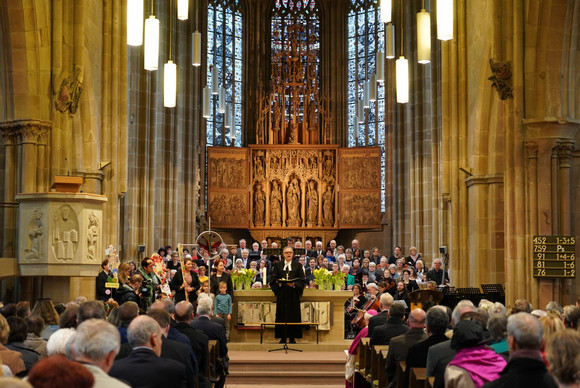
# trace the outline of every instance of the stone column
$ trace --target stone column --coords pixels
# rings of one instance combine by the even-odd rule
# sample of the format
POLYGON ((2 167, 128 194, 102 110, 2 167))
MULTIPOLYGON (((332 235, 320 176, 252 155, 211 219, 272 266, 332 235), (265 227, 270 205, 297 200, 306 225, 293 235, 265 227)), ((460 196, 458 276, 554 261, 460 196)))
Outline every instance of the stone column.
MULTIPOLYGON (((559 230, 561 235, 568 235, 572 234, 571 221, 571 179, 570 181, 572 152, 574 151, 574 140, 564 140, 558 149, 558 170, 559 174, 558 178, 559 182, 558 188, 559 192, 559 230)), ((574 298, 575 294, 572 289, 572 279, 562 279, 560 288, 559 299, 564 305, 574 303, 574 298)))
MULTIPOLYGON (((529 225, 529 234, 532 236, 538 234, 538 181, 537 183, 538 175, 538 143, 529 140, 526 144, 528 159, 528 168, 527 185, 528 203, 529 225)), ((531 300, 533 304, 539 297, 538 287, 532 287, 531 291, 532 295, 531 300)))
MULTIPOLYGON (((10 127, 5 127, 0 123, 0 130, 2 130, 5 148, 5 168, 4 191, 4 196, 3 201, 7 203, 13 203, 17 187, 16 173, 17 169, 16 131, 10 127)), ((1 250, 3 253, 3 257, 13 257, 15 253, 14 246, 16 223, 16 219, 17 209, 8 206, 3 209, 4 220, 3 221, 3 245, 1 250)))

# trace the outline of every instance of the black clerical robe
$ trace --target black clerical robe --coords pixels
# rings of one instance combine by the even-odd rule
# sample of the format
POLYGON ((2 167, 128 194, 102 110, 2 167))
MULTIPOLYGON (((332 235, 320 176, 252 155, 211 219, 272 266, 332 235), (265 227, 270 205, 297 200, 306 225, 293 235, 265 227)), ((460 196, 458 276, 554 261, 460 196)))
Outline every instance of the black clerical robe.
MULTIPOLYGON (((284 323, 285 322, 301 322, 300 298, 302 295, 305 284, 305 276, 301 264, 296 260, 291 261, 291 271, 285 270, 285 262, 283 260, 276 262, 273 266, 273 271, 271 279, 270 286, 276 297, 276 322, 284 323), (286 279, 297 279, 293 282, 296 287, 290 287, 284 280, 286 279)), ((302 338, 302 327, 299 325, 276 325, 275 334, 275 338, 302 338)))

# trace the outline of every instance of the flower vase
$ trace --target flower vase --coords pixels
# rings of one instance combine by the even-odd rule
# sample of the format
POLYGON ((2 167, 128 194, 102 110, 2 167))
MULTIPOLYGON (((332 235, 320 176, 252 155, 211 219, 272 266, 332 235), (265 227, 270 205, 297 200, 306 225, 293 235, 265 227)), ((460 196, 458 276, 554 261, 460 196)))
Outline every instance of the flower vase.
POLYGON ((325 289, 331 291, 329 290, 333 290, 333 286, 332 282, 326 282, 325 285, 325 289))
POLYGON ((250 290, 252 285, 252 281, 251 280, 248 280, 244 281, 244 289, 246 290, 250 290))
POLYGON ((242 283, 240 282, 234 282, 234 289, 237 290, 241 290, 242 288, 242 283))

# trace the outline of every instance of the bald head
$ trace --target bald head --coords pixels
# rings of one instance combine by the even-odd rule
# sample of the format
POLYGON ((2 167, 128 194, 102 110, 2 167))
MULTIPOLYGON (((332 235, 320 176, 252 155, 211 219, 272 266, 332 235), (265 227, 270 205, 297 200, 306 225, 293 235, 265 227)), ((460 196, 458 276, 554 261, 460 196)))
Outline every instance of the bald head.
POLYGON ((193 320, 193 314, 194 310, 192 304, 186 301, 181 301, 175 305, 174 315, 174 319, 178 322, 182 322, 189 323, 193 320))
POLYGON ((410 313, 408 321, 408 326, 411 328, 424 328, 426 315, 425 311, 419 308, 413 309, 410 313))

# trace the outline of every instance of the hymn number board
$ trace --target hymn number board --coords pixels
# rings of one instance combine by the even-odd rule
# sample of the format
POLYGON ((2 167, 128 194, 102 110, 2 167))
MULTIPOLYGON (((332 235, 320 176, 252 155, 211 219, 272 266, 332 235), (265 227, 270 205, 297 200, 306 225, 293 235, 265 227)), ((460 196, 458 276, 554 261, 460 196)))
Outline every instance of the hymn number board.
POLYGON ((573 236, 533 236, 534 273, 534 277, 541 278, 575 278, 576 273, 575 262, 575 242, 576 238, 573 236))

